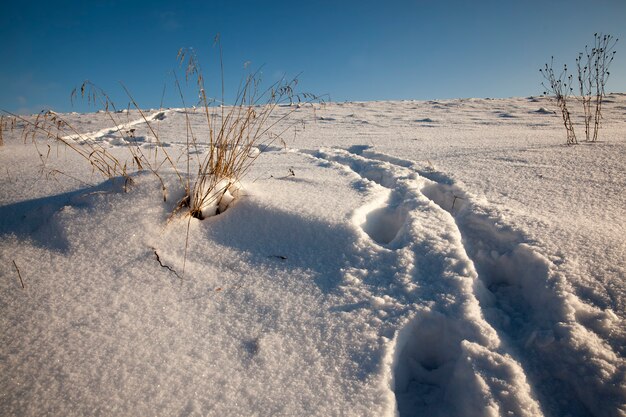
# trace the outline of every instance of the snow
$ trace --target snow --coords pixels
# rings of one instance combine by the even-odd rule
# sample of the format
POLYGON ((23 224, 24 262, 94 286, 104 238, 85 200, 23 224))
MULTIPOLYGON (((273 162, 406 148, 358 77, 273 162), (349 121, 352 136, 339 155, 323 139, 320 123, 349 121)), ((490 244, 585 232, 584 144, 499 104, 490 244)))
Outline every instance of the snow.
POLYGON ((241 186, 238 182, 224 178, 219 179, 213 179, 213 181, 201 182, 199 185, 201 188, 195 192, 200 202, 199 209, 203 218, 214 216, 219 213, 223 213, 235 199, 241 186))
MULTIPOLYGON (((45 168, 32 144, 15 132, 5 132, 0 164, 0 415, 17 415, 400 416, 626 416, 626 192, 626 94, 611 94, 605 104, 600 143, 567 147, 560 121, 548 97, 318 104, 299 108, 291 117, 297 132, 284 134, 285 146, 258 147, 261 154, 240 184, 219 179, 225 198, 204 207, 206 220, 170 215, 181 196, 174 173, 164 167, 161 173, 168 188, 166 203, 158 180, 148 172, 135 173, 130 187, 122 178, 103 181, 73 152, 41 138, 37 148, 50 154, 45 168)), ((139 146, 147 155, 159 145, 138 111, 119 113, 116 127, 105 113, 62 114, 82 135, 65 139, 93 143, 124 159, 130 146, 139 146), (118 132, 132 129, 134 140, 122 140, 118 132)), ((145 112, 166 151, 182 164, 189 126, 202 138, 202 113, 190 114, 188 126, 184 108, 145 112)), ((293 108, 278 108, 275 119, 293 108)))

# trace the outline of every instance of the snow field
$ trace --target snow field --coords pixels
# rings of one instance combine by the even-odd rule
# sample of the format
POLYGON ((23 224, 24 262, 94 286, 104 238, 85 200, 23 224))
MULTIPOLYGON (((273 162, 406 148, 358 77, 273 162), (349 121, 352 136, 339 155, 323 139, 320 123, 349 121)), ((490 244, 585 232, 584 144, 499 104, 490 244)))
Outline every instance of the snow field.
MULTIPOLYGON (((9 138, 0 150, 0 161, 10 169, 0 183, 0 342, 0 414, 111 415, 190 415, 555 416, 619 416, 626 413, 624 342, 624 222, 624 179, 623 95, 613 95, 607 106, 604 131, 609 142, 572 148, 548 144, 562 141, 558 121, 544 99, 462 100, 423 102, 337 103, 294 114, 306 123, 285 147, 266 147, 226 212, 204 220, 169 217, 177 197, 174 174, 165 172, 170 198, 163 204, 159 181, 146 174, 137 174, 127 194, 121 181, 100 181, 72 154, 60 151, 55 162, 67 174, 92 185, 42 178, 33 149, 9 138), (12 262, 18 264, 27 289, 20 288, 12 262)), ((121 156, 129 144, 116 138, 103 115, 70 115, 88 139, 121 156)), ((150 112, 170 153, 186 146, 182 109, 150 112)), ((139 138, 150 137, 145 125, 131 112, 123 126, 139 138)), ((190 120, 199 137, 203 133, 200 116, 190 120)), ((132 143, 149 151, 155 147, 148 139, 132 143)))

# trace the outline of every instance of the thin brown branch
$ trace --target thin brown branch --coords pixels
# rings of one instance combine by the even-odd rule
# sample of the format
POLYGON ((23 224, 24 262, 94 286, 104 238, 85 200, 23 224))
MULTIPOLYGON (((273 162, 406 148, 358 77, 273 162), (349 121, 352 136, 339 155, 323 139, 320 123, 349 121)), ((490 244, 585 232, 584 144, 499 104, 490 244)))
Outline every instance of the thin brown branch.
POLYGON ((180 275, 171 267, 169 265, 165 264, 161 261, 160 257, 156 249, 157 248, 152 248, 157 261, 161 267, 168 270, 173 273, 180 279, 182 279, 180 275))
POLYGON ((12 262, 17 273, 20 281, 20 283, 23 289, 25 289, 25 285, 22 278, 20 271, 15 261, 16 260, 12 260, 12 262))

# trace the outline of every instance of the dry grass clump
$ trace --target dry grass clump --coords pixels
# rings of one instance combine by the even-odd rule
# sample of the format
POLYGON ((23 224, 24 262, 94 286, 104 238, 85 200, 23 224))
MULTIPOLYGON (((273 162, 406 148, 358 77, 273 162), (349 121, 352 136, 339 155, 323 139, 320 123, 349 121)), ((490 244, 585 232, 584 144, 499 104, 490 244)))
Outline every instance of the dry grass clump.
MULTIPOLYGON (((231 106, 211 107, 215 101, 207 98, 204 80, 197 57, 192 50, 181 50, 178 55, 180 63, 186 66, 186 80, 195 80, 199 93, 200 101, 208 131, 208 150, 204 156, 195 160, 196 173, 191 172, 188 165, 186 192, 178 207, 187 207, 191 216, 201 219, 219 213, 225 209, 238 190, 240 181, 260 154, 260 148, 266 147, 279 139, 290 126, 275 129, 282 121, 290 116, 298 107, 292 106, 279 117, 270 119, 281 104, 316 100, 315 96, 306 93, 300 94, 293 93, 297 82, 297 78, 287 81, 281 80, 262 90, 258 72, 249 75, 243 82, 231 106)), ((188 148, 196 149, 198 145, 198 138, 190 128, 188 134, 188 148)), ((224 100, 224 88, 222 84, 222 104, 224 100)), ((192 127, 187 118, 188 127, 192 127)))
POLYGON ((72 99, 80 98, 101 108, 111 123, 114 132, 125 146, 129 154, 126 159, 116 156, 99 142, 78 131, 60 115, 50 110, 42 112, 33 120, 13 115, 25 124, 24 139, 30 139, 36 145, 44 166, 50 153, 50 144, 46 144, 48 151, 43 153, 35 137, 41 134, 55 143, 67 147, 86 160, 94 170, 105 178, 124 177, 127 185, 132 183, 132 173, 139 171, 149 171, 160 181, 163 191, 163 199, 167 201, 167 186, 163 177, 165 169, 175 174, 176 181, 182 190, 183 197, 175 205, 174 213, 185 213, 191 217, 202 219, 223 212, 237 195, 242 179, 261 152, 262 148, 282 139, 282 134, 294 125, 281 123, 300 107, 288 106, 276 117, 275 112, 280 105, 302 102, 311 102, 317 99, 313 94, 295 94, 296 78, 288 81, 282 80, 262 89, 259 71, 250 74, 242 82, 231 105, 224 105, 224 79, 220 48, 220 62, 222 70, 221 101, 209 98, 198 59, 193 50, 185 49, 179 51, 178 59, 185 72, 185 82, 195 84, 199 98, 198 107, 187 108, 179 79, 175 76, 178 92, 185 108, 183 112, 186 119, 186 144, 181 155, 175 157, 170 154, 159 133, 158 124, 162 118, 158 114, 149 116, 140 107, 127 88, 122 85, 130 101, 129 107, 138 112, 153 140, 153 146, 148 149, 143 148, 133 137, 133 129, 128 130, 112 100, 104 91, 87 80, 70 94, 72 99), (202 112, 207 129, 202 128, 202 135, 197 135, 192 126, 191 119, 198 111, 202 112))

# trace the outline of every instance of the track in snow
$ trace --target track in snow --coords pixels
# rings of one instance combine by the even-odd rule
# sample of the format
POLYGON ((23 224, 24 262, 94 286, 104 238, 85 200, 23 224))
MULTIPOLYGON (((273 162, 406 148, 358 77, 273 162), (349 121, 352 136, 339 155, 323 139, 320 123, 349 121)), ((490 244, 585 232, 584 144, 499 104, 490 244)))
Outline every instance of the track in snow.
POLYGON ((521 416, 538 415, 539 409, 518 363, 500 349, 500 341, 496 332, 483 318, 478 301, 474 294, 474 279, 476 275, 472 264, 463 251, 460 235, 449 215, 424 196, 420 190, 428 181, 413 170, 386 162, 363 157, 344 150, 323 149, 313 155, 355 176, 355 186, 371 194, 372 202, 357 210, 352 219, 354 227, 361 227, 376 251, 396 256, 395 264, 404 265, 404 269, 394 276, 388 286, 396 289, 395 296, 403 289, 405 301, 413 307, 408 319, 401 322, 393 343, 391 384, 395 393, 400 416, 425 415, 435 416, 452 415, 478 415, 490 409, 521 416), (381 231, 390 224, 386 232, 381 231))
POLYGON ((452 215, 462 235, 466 251, 476 266, 480 283, 484 288, 479 297, 486 319, 504 338, 512 354, 524 365, 528 377, 535 389, 547 415, 558 416, 619 415, 617 409, 626 410, 624 387, 626 364, 593 329, 586 328, 577 321, 577 305, 581 314, 603 314, 583 305, 568 290, 566 280, 549 260, 534 249, 521 234, 500 223, 495 216, 474 204, 469 197, 459 200, 457 196, 465 194, 456 187, 435 183, 424 188, 422 192, 435 203, 452 215), (615 411, 610 412, 606 404, 612 404, 615 411))
POLYGON ((413 319, 399 332, 396 341, 393 382, 400 416, 486 413, 490 409, 502 414, 527 415, 616 416, 626 412, 626 364, 602 339, 603 325, 584 327, 577 318, 595 316, 591 323, 600 323, 613 318, 580 302, 568 289, 565 279, 551 262, 536 251, 523 234, 505 225, 497 211, 478 205, 471 196, 442 174, 418 169, 412 162, 369 151, 367 146, 356 146, 347 150, 320 150, 315 156, 347 168, 363 180, 374 182, 379 188, 374 201, 357 211, 353 220, 375 244, 389 250, 411 249, 414 267, 409 273, 416 285, 443 292, 438 297, 427 290, 416 291, 415 297, 427 302, 427 308, 418 308, 413 319), (483 399, 471 404, 456 404, 454 398, 459 389, 476 391, 472 398, 483 399), (428 241, 429 231, 448 243, 445 247, 428 241), (461 285, 452 279, 473 277, 471 285, 461 285), (503 386, 510 392, 515 384, 512 395, 502 396, 503 386), (449 263, 449 257, 456 257, 456 266, 449 263), (438 253, 432 246, 451 253, 438 253), (533 390, 525 387, 527 379, 533 390), (496 334, 486 337, 481 332, 496 334))

